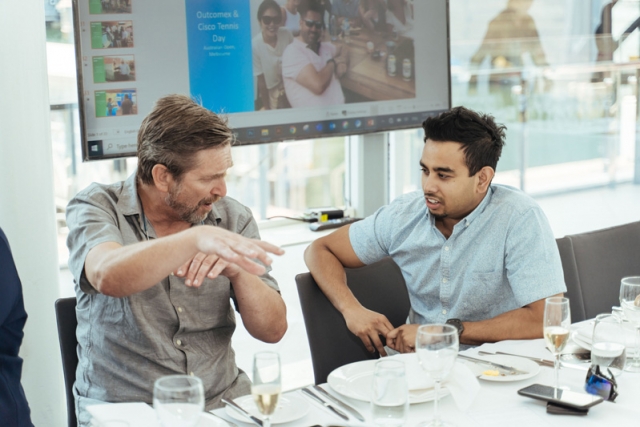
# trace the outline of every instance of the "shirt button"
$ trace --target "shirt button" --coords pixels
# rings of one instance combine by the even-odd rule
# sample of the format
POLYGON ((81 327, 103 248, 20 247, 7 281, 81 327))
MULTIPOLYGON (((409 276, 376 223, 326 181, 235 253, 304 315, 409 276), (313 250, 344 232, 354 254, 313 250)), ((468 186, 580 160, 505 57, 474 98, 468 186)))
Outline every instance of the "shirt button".
POLYGON ((442 283, 447 283, 448 281, 445 277, 443 280, 442 278, 442 283))
POLYGON ((178 307, 177 310, 179 313, 182 313, 183 311, 182 307, 178 307))
POLYGON ((447 314, 447 310, 445 309, 443 309, 442 312, 442 314, 446 315, 447 314))
POLYGON ((447 246, 445 246, 445 251, 449 251, 450 248, 447 246))
POLYGON ((182 342, 179 338, 176 342, 177 345, 180 346, 182 345, 182 342))

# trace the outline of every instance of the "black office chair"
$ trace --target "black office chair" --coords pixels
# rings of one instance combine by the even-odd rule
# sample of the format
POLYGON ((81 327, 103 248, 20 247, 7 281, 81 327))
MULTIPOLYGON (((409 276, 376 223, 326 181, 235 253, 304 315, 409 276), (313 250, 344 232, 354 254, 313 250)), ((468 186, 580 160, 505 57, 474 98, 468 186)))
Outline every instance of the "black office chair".
POLYGON ((68 427, 77 427, 73 389, 76 376, 76 369, 78 364, 76 331, 77 321, 75 309, 76 305, 76 297, 71 298, 64 298, 58 299, 55 303, 55 308, 59 338, 62 359, 67 403, 68 423, 68 427))
MULTIPOLYGON (((379 358, 378 353, 373 354, 368 351, 360 339, 349 331, 342 315, 336 310, 317 285, 310 273, 296 275, 296 281, 311 352, 314 375, 316 384, 325 383, 329 374, 335 369, 346 364, 358 361, 379 358)), ((347 284, 361 304, 368 309, 384 314, 395 327, 405 324, 410 308, 410 302, 404 279, 399 268, 389 257, 379 262, 357 269, 347 269, 347 284)))
POLYGON ((585 312, 585 307, 582 292, 580 285, 578 270, 576 264, 571 238, 568 236, 556 240, 560 255, 564 276, 565 283, 567 288, 565 295, 569 299, 571 314, 571 318, 572 322, 579 322, 587 319, 585 312))
MULTIPOLYGON (((575 280, 574 284, 567 283, 568 288, 577 284, 580 290, 585 318, 592 318, 601 313, 611 312, 611 307, 619 305, 619 293, 621 278, 628 276, 640 276, 640 222, 634 222, 628 224, 564 237, 570 240, 572 248, 575 273, 565 274, 565 280, 575 280)), ((579 320, 572 311, 572 321, 579 320)), ((565 259, 562 266, 565 268, 565 259)))

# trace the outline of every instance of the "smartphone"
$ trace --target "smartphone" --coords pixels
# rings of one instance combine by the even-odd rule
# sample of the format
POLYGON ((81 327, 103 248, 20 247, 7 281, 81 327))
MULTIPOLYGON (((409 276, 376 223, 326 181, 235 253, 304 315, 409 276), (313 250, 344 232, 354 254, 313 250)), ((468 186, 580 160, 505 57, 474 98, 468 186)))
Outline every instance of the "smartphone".
POLYGON ((518 394, 536 399, 554 403, 559 405, 571 407, 571 408, 586 409, 604 401, 601 397, 585 393, 559 389, 556 391, 554 387, 538 384, 534 384, 519 390, 518 389, 518 394))
POLYGON ((589 411, 588 407, 584 409, 559 405, 551 402, 547 402, 547 413, 551 414, 562 415, 587 415, 589 411))

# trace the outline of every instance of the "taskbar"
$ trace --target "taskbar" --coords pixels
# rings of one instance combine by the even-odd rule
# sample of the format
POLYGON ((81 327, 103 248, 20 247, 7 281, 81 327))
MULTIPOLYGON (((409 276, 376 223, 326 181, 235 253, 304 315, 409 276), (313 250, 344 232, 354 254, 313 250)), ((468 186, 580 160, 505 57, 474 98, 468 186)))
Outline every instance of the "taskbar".
POLYGON ((301 122, 288 124, 280 124, 239 128, 234 128, 234 133, 236 140, 236 145, 244 145, 305 139, 322 138, 378 132, 414 128, 419 128, 426 118, 438 115, 446 110, 401 113, 368 117, 345 118, 326 120, 301 122))

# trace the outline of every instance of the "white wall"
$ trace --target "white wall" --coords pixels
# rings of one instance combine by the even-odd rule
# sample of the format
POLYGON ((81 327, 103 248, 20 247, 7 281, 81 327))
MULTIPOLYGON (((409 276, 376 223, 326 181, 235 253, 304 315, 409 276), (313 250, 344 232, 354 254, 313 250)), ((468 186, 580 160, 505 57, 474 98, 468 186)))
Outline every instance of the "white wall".
POLYGON ((23 369, 23 384, 32 412, 32 420, 36 426, 60 427, 65 425, 64 394, 54 309, 54 302, 58 295, 58 274, 48 94, 45 42, 44 2, 40 0, 0 1, 0 91, 2 98, 0 105, 0 225, 8 237, 22 282, 26 309, 28 315, 21 355, 25 361, 23 369))

